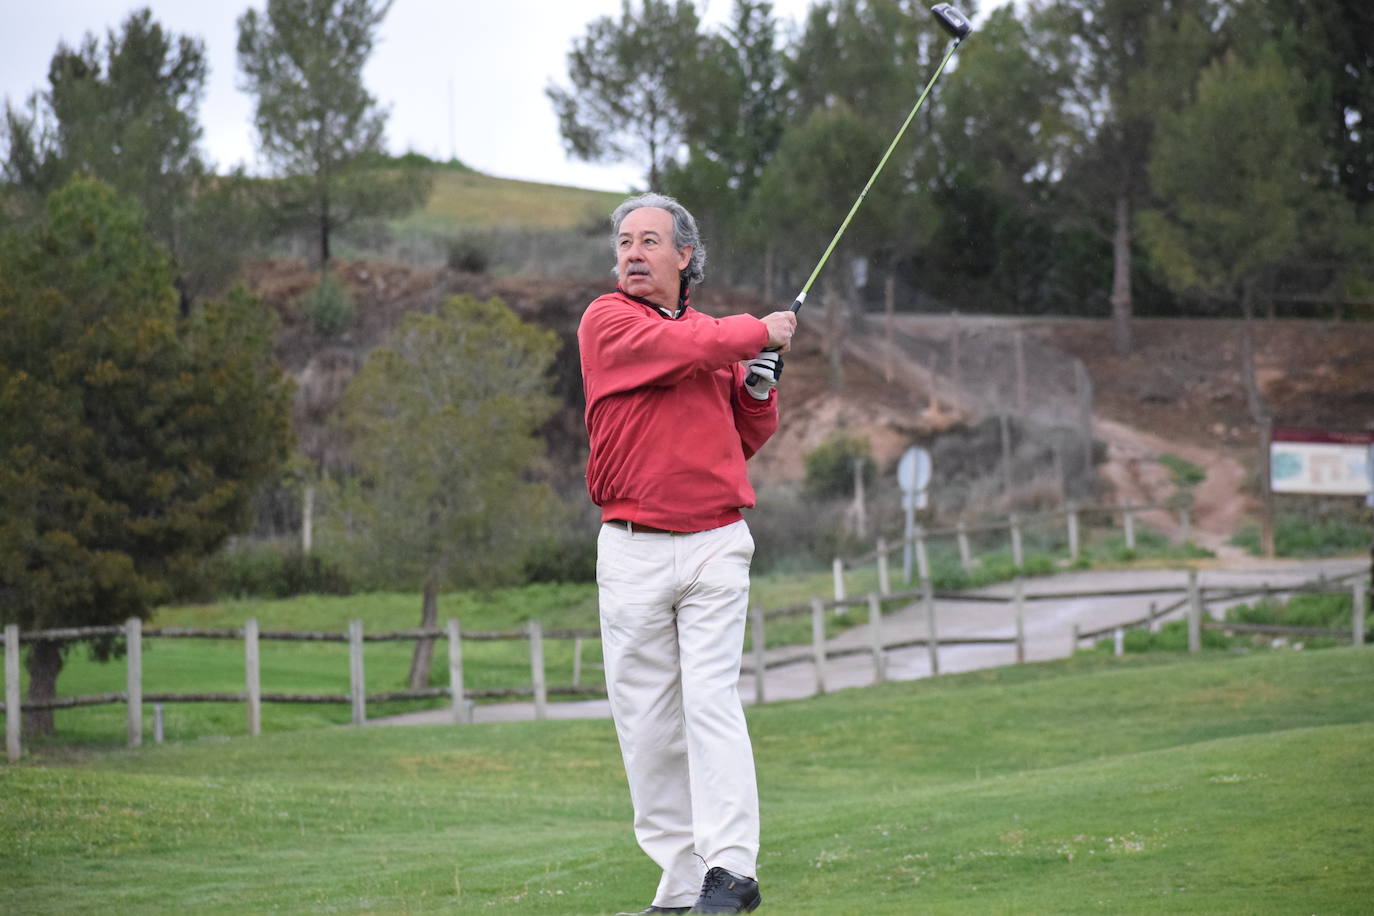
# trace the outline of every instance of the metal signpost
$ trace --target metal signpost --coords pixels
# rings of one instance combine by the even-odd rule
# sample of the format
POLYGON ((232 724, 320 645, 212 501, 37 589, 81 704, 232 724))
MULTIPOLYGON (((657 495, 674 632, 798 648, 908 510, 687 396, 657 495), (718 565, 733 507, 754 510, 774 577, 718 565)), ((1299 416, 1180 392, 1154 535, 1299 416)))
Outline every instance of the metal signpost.
POLYGON ((915 510, 927 508, 928 502, 928 487, 932 472, 932 461, 929 451, 917 446, 911 446, 900 458, 897 467, 898 482, 903 494, 902 502, 905 513, 905 524, 903 548, 903 570, 904 580, 909 583, 911 579, 913 541, 915 533, 915 510))

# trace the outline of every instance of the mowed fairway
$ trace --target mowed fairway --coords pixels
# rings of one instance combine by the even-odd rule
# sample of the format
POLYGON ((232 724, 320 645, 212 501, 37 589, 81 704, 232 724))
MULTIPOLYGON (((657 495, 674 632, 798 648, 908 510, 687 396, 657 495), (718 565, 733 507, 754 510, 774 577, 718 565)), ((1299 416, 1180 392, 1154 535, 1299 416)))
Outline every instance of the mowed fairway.
MULTIPOLYGON (((1374 860, 1374 652, 1363 648, 1186 659, 1155 656, 1121 660, 1098 656, 893 685, 751 710, 764 807, 762 881, 766 913, 1348 913, 1368 911, 1374 860)), ((611 913, 648 904, 657 873, 632 843, 624 782, 610 722, 586 721, 456 727, 324 729, 116 751, 44 755, 0 770, 0 910, 8 912, 356 912, 611 913)))

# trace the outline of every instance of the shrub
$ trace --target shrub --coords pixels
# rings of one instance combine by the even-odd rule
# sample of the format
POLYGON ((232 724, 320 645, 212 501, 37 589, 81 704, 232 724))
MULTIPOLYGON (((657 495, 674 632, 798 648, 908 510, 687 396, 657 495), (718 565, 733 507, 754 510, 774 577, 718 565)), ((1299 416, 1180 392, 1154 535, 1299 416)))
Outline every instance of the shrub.
MULTIPOLYGON (((1338 517, 1312 518, 1287 513, 1278 515, 1275 524, 1275 551, 1277 555, 1289 557, 1315 557, 1334 556, 1362 551, 1370 547, 1371 533, 1368 527, 1338 517)), ((1232 540, 1232 544, 1243 548, 1256 556, 1261 552, 1261 533, 1258 525, 1246 525, 1232 540)))
POLYGON ((1170 470, 1175 485, 1181 489, 1189 489, 1199 484, 1205 479, 1206 471, 1202 468, 1182 458, 1172 454, 1166 454, 1160 457, 1159 462, 1170 470))
POLYGON ((1352 613, 1351 594, 1296 594, 1286 602, 1271 600, 1262 600, 1253 604, 1239 604, 1229 609, 1226 614, 1226 621, 1238 623, 1322 627, 1341 629, 1349 627, 1352 613))
POLYGON ((851 496, 854 491, 854 464, 857 459, 861 464, 863 479, 866 486, 872 483, 876 474, 876 466, 871 456, 871 448, 868 439, 836 432, 804 457, 805 475, 803 489, 808 496, 819 499, 851 496))
MULTIPOLYGON (((1185 620, 1176 620, 1162 625, 1157 633, 1142 629, 1130 629, 1125 632, 1123 640, 1123 651, 1130 653, 1156 652, 1188 652, 1188 626, 1185 620)), ((1204 629, 1201 633, 1201 645, 1203 649, 1227 649, 1231 647, 1231 641, 1223 632, 1204 629)), ((1113 651, 1114 641, 1111 637, 1097 641, 1097 650, 1113 651)))
POLYGON ((448 241, 446 261, 448 267, 456 271, 478 274, 486 273, 491 265, 491 253, 487 245, 471 237, 459 237, 448 241))
POLYGON ((352 326, 355 319, 355 307, 349 291, 334 275, 326 273, 304 299, 304 308, 313 328, 322 335, 333 336, 352 326))
POLYGON ((758 572, 820 568, 828 568, 835 556, 850 556, 871 548, 871 541, 861 541, 845 529, 844 518, 847 500, 812 499, 801 495, 793 487, 775 487, 759 494, 760 511, 747 512, 746 516, 755 542, 755 551, 752 569, 758 572))
POLYGON ((303 594, 347 595, 353 591, 353 583, 340 566, 316 554, 303 554, 295 545, 267 542, 248 542, 237 544, 205 560, 194 572, 177 585, 175 598, 182 601, 208 601, 220 598, 285 598, 303 594))
POLYGON ((1083 552, 1090 564, 1103 562, 1125 563, 1141 559, 1206 559, 1215 556, 1212 551, 1192 543, 1176 544, 1157 532, 1137 528, 1135 549, 1127 547, 1124 536, 1114 534, 1097 543, 1090 544, 1083 552))
POLYGON ((575 583, 594 582, 596 577, 596 531, 589 533, 564 529, 560 534, 551 534, 533 544, 529 549, 525 564, 525 580, 531 583, 575 583))

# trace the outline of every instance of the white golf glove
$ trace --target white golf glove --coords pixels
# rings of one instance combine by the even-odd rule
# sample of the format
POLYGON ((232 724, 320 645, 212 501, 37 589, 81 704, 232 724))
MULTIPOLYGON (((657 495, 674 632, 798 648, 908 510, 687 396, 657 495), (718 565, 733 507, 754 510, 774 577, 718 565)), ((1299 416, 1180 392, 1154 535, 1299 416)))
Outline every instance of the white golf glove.
POLYGON ((767 400, 770 392, 776 385, 783 369, 783 360, 780 352, 762 351, 759 356, 743 363, 748 371, 744 387, 752 397, 759 400, 767 400))

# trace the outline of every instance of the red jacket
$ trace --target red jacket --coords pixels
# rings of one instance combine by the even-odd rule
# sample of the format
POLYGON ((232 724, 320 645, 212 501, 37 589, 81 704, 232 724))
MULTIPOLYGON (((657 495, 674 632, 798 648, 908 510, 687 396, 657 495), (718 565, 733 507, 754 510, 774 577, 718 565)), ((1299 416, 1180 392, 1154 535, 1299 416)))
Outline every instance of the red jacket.
POLYGON ((598 298, 585 310, 578 331, 590 448, 587 476, 588 494, 602 510, 602 520, 623 519, 673 531, 706 531, 741 519, 740 508, 755 505, 755 495, 747 477, 745 463, 775 431, 778 421, 776 390, 764 402, 751 397, 742 386, 745 372, 739 361, 755 357, 767 343, 768 331, 761 321, 747 314, 714 319, 687 306, 678 318, 672 319, 618 291, 598 298))

